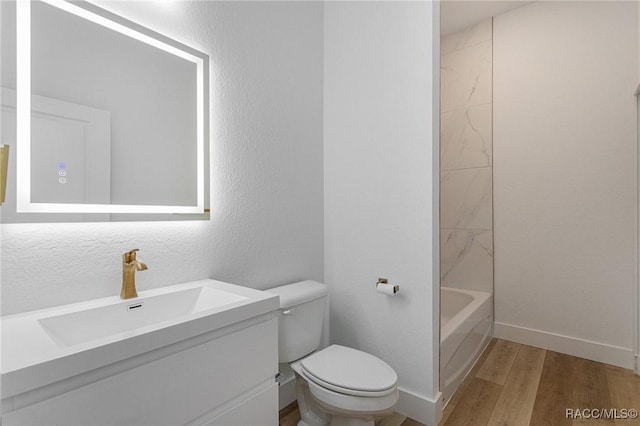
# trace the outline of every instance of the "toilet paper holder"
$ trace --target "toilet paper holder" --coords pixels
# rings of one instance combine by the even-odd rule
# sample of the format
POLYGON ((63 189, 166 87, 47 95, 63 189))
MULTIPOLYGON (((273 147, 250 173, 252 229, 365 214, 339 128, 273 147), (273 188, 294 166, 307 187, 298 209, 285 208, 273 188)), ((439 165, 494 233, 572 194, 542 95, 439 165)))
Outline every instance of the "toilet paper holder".
POLYGON ((385 289, 384 293, 390 294, 394 295, 399 292, 399 285, 395 285, 391 286, 388 282, 388 279, 384 278, 378 278, 378 280, 376 284, 376 288, 381 285, 388 286, 392 287, 388 289, 385 289), (391 290, 393 291, 388 291, 391 290))

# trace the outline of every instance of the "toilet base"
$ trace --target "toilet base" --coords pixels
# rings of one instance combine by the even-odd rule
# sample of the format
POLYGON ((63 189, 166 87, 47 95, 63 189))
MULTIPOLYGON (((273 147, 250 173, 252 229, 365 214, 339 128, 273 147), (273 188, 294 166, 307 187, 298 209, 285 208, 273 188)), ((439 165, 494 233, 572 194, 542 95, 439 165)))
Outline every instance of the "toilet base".
POLYGON ((330 416, 324 412, 315 404, 306 380, 302 378, 296 371, 295 375, 296 385, 296 396, 301 419, 296 426, 326 426, 330 424, 330 416))
MULTIPOLYGON (((373 419, 369 420, 360 419, 352 418, 339 418, 333 417, 328 425, 331 426, 375 426, 375 422, 373 419)), ((301 420, 297 424, 297 426, 313 426, 315 425, 310 425, 301 420)))
MULTIPOLYGON (((335 416, 331 416, 327 419, 328 423, 324 423, 324 425, 333 426, 375 426, 375 421, 373 418, 369 419, 358 418, 348 417, 342 417, 334 415, 335 416)), ((317 426, 314 424, 309 424, 302 420, 297 423, 297 426, 317 426)))
POLYGON ((393 409, 383 411, 369 414, 348 412, 336 412, 336 408, 325 406, 313 396, 309 388, 308 382, 296 372, 295 374, 296 386, 296 395, 301 419, 296 426, 375 426, 375 420, 392 413, 393 409), (327 411, 332 413, 331 415, 327 411))
MULTIPOLYGON (((319 424, 330 426, 375 426, 375 421, 373 418, 369 419, 358 418, 348 417, 335 416, 328 416, 326 420, 329 423, 321 423, 319 424)), ((317 424, 311 424, 307 423, 303 420, 300 420, 297 424, 297 426, 317 426, 317 424)))
POLYGON ((329 426, 375 426, 375 422, 373 418, 369 419, 351 418, 342 417, 333 415, 329 426))
POLYGON ((316 425, 311 425, 307 423, 302 420, 299 420, 297 424, 297 426, 314 426, 316 425))

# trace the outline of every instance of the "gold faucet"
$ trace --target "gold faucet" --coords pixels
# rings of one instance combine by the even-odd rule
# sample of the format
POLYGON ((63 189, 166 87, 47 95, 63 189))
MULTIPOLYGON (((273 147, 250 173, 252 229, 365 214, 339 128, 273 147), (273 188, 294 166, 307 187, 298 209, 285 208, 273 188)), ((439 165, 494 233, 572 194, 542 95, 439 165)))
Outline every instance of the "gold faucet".
POLYGON ((148 269, 147 265, 143 262, 136 259, 136 253, 140 249, 133 249, 123 255, 123 280, 121 293, 120 295, 121 299, 128 299, 138 297, 135 285, 135 270, 143 271, 148 269))

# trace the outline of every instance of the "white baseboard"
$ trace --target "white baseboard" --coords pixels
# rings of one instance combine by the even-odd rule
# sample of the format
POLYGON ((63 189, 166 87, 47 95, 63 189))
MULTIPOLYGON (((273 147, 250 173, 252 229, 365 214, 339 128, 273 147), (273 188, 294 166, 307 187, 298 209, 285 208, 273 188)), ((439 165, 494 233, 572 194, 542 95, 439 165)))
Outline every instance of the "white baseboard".
POLYGON ((281 383, 278 390, 279 394, 279 410, 281 410, 290 404, 296 401, 295 377, 291 377, 281 383))
POLYGON ((632 349, 624 348, 610 345, 542 331, 498 322, 494 323, 494 337, 554 351, 591 360, 621 367, 627 369, 634 369, 634 354, 632 349))
POLYGON ((442 395, 439 391, 433 400, 425 397, 399 387, 400 399, 395 411, 398 413, 424 424, 428 426, 437 426, 442 416, 442 395))
MULTIPOLYGON (((635 355, 635 373, 636 375, 640 375, 640 355, 635 355)), ((1 426, 1 423, 0 425, 1 426)))

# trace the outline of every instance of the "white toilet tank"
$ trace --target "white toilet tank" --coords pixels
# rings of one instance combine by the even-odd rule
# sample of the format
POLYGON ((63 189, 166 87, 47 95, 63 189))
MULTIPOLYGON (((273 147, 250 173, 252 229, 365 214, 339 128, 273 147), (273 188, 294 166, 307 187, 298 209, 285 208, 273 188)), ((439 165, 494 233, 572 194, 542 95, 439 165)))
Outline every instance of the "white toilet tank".
POLYGON ((279 339, 279 363, 287 363, 297 360, 314 351, 319 347, 321 341, 324 315, 327 296, 327 285, 314 281, 308 280, 265 290, 271 293, 278 294, 280 298, 280 314, 278 323, 279 339))

